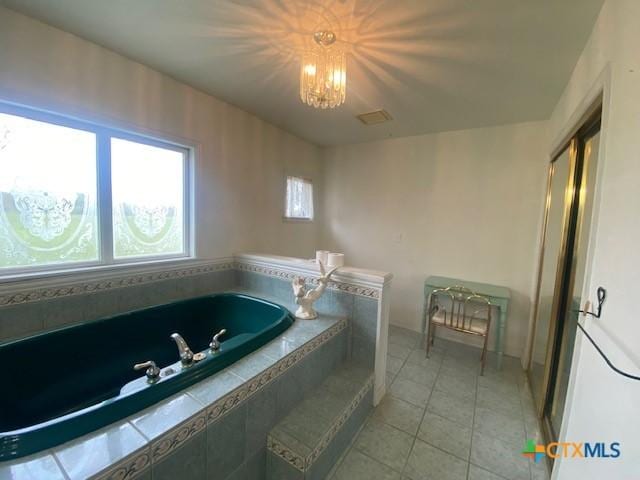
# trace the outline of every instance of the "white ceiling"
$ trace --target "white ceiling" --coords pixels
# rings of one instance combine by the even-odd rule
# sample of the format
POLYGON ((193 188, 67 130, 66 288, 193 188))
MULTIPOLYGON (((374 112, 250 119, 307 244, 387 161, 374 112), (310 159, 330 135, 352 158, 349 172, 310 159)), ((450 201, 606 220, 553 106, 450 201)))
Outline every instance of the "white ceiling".
POLYGON ((109 48, 233 104, 320 146, 353 143, 383 138, 478 127, 548 118, 564 87, 593 26, 603 0, 253 0, 0 0, 4 5, 109 48), (331 27, 348 52, 347 102, 335 110, 317 110, 302 104, 299 98, 299 50, 318 27, 331 27), (363 126, 354 115, 384 107, 393 117, 393 121, 377 126, 363 126))

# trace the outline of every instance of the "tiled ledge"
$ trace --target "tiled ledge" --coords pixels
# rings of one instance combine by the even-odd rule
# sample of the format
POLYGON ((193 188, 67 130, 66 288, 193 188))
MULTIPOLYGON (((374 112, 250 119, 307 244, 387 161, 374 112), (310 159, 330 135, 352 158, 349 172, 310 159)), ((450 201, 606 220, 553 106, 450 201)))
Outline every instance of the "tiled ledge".
MULTIPOLYGON (((316 283, 319 272, 319 268, 314 260, 263 254, 246 253, 234 255, 235 269, 250 271, 289 280, 299 276, 306 278, 311 283, 316 283)), ((392 277, 391 273, 345 266, 341 268, 333 274, 329 283, 329 288, 372 298, 379 298, 384 287, 390 284, 392 277)))
MULTIPOLYGON (((374 367, 374 406, 380 402, 385 392, 385 380, 390 301, 390 292, 393 275, 391 273, 361 269, 346 266, 339 269, 331 278, 327 292, 332 290, 351 295, 362 300, 375 300, 375 311, 361 319, 356 303, 361 304, 363 302, 354 302, 354 310, 346 316, 352 317, 354 328, 353 332, 354 338, 373 342, 375 352, 374 367)), ((297 276, 303 277, 309 283, 316 283, 320 267, 312 260, 272 255, 246 253, 234 255, 234 268, 241 272, 246 271, 286 281, 290 281, 297 276)))
POLYGON ((120 288, 146 284, 161 281, 189 277, 214 272, 233 269, 234 265, 233 258, 222 258, 211 260, 185 260, 170 262, 158 262, 153 264, 131 265, 126 265, 114 267, 102 267, 78 271, 64 271, 42 277, 34 276, 13 279, 12 281, 3 280, 2 292, 0 296, 0 307, 17 305, 45 300, 88 294, 120 288))
POLYGON ((172 397, 167 398, 127 419, 47 451, 15 461, 0 464, 0 478, 23 479, 58 478, 63 479, 90 478, 116 480, 133 479, 185 443, 212 423, 230 412, 300 361, 346 328, 347 319, 330 316, 321 316, 314 321, 297 321, 284 333, 266 345, 222 371, 172 397))
MULTIPOLYGON (((284 279, 292 279, 297 276, 303 276, 313 283, 319 274, 318 267, 312 260, 263 254, 238 254, 233 257, 228 257, 206 260, 187 259, 175 261, 167 261, 148 264, 97 267, 81 270, 71 270, 30 275, 3 280, 3 287, 0 296, 0 307, 20 305, 21 304, 85 294, 179 278, 189 277, 219 271, 237 269, 251 271, 284 279)), ((350 267, 342 267, 332 277, 329 288, 372 298, 380 298, 383 289, 390 284, 392 277, 390 273, 350 267)))

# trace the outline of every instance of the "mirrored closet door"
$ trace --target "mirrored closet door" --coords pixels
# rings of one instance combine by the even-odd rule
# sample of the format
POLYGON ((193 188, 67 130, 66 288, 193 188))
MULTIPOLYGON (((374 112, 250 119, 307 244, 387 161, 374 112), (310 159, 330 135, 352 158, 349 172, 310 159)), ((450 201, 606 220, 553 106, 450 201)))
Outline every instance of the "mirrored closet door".
POLYGON ((588 241, 593 205, 595 180, 600 134, 600 109, 598 108, 576 132, 552 159, 549 168, 537 291, 534 315, 535 323, 528 373, 530 383, 546 441, 557 441, 563 417, 580 305, 585 303, 581 296, 584 282, 588 241))

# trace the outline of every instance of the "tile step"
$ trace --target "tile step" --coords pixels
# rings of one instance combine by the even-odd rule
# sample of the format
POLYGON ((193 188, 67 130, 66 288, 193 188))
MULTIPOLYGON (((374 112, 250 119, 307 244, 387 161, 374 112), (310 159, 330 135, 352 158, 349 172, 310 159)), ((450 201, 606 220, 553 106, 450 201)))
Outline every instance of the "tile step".
MULTIPOLYGON (((267 442, 270 457, 279 457, 267 463, 267 478, 281 478, 284 474, 269 470, 290 470, 285 477, 295 479, 324 478, 321 471, 326 475, 333 465, 329 456, 339 446, 331 444, 348 442, 357 430, 372 406, 373 371, 347 361, 340 365, 295 408, 270 431, 267 442)), ((342 452, 336 451, 336 460, 342 452)))

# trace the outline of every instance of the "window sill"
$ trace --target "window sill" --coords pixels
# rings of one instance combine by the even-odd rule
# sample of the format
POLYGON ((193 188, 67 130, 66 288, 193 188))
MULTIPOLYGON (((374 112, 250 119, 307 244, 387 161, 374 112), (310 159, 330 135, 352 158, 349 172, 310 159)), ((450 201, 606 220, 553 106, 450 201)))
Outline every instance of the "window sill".
POLYGON ((313 223, 314 219, 312 218, 305 218, 287 217, 283 217, 283 222, 288 223, 313 223))

